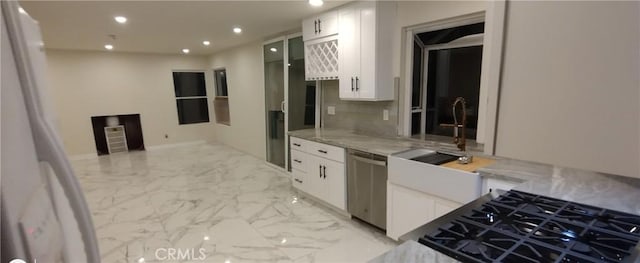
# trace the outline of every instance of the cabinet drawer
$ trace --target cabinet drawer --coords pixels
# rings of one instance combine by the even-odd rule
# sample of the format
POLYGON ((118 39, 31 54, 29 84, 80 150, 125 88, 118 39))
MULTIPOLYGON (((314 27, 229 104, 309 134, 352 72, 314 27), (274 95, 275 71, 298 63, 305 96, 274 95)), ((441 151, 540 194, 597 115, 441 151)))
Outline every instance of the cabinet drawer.
POLYGON ((306 191, 306 189, 303 189, 305 185, 304 184, 304 173, 294 168, 293 170, 292 168, 292 185, 296 188, 300 190, 306 191))
POLYGON ((334 146, 325 144, 313 142, 308 142, 307 152, 314 155, 336 161, 341 163, 345 163, 345 152, 344 148, 334 146))
POLYGON ((301 171, 306 171, 308 166, 307 163, 308 162, 307 153, 306 153, 292 149, 291 152, 291 166, 293 169, 297 169, 301 171))
POLYGON ((312 142, 295 137, 290 137, 290 149, 292 150, 296 150, 306 152, 308 152, 309 144, 312 142))

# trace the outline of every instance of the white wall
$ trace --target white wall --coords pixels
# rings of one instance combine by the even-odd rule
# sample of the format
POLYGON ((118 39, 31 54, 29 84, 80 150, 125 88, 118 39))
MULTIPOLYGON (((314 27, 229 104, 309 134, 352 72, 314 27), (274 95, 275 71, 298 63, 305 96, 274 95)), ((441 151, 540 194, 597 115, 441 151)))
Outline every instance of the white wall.
MULTIPOLYGON (((208 70, 207 58, 203 57, 180 55, 160 55, 107 52, 67 51, 47 50, 47 56, 51 93, 59 130, 68 154, 75 155, 96 153, 90 116, 126 114, 140 114, 145 147, 202 140, 213 140, 213 119, 212 96, 209 100, 211 123, 178 125, 178 120, 172 76, 172 70, 208 70), (164 134, 168 134, 169 138, 165 139, 164 134)), ((208 87, 207 94, 211 96, 214 92, 208 87)), ((209 74, 206 81, 210 81, 209 74)))
POLYGON ((219 124, 214 125, 216 141, 226 144, 262 159, 266 159, 265 112, 264 69, 262 54, 262 42, 257 42, 227 50, 209 57, 209 68, 226 68, 230 114, 230 126, 219 124))
POLYGON ((635 1, 622 2, 528 2, 513 1, 509 3, 507 11, 503 69, 495 155, 630 176, 640 177, 640 64, 640 3, 635 1))

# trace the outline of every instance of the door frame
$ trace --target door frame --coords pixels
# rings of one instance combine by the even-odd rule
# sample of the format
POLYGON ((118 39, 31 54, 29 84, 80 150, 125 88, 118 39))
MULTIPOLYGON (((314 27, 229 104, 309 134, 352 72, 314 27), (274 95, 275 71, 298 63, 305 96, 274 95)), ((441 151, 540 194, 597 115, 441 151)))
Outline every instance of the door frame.
MULTIPOLYGON (((288 49, 289 45, 288 40, 302 36, 302 32, 297 32, 295 33, 287 34, 262 42, 262 63, 264 69, 264 46, 270 44, 280 41, 283 41, 283 74, 284 82, 283 80, 284 97, 281 103, 281 108, 284 114, 284 168, 271 163, 265 159, 266 164, 278 170, 288 172, 289 162, 288 164, 289 141, 288 131, 289 121, 288 115, 289 109, 288 96, 289 98, 289 76, 288 67, 289 51, 288 49)), ((269 135, 265 124, 265 140, 267 140, 269 135)), ((265 121, 267 121, 268 113, 265 109, 265 121)), ((268 146, 266 149, 266 154, 268 157, 269 151, 268 146)), ((266 92, 265 94, 265 101, 266 99, 266 92)))

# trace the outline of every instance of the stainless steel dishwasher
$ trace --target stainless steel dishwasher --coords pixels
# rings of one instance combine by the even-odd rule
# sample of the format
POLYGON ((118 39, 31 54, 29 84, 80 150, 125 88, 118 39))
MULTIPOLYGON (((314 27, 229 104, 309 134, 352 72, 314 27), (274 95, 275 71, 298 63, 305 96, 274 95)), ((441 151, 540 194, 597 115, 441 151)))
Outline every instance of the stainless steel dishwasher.
POLYGON ((362 220, 382 229, 386 229, 386 206, 387 160, 386 156, 382 156, 360 151, 348 149, 347 180, 347 189, 348 211, 352 216, 362 220))

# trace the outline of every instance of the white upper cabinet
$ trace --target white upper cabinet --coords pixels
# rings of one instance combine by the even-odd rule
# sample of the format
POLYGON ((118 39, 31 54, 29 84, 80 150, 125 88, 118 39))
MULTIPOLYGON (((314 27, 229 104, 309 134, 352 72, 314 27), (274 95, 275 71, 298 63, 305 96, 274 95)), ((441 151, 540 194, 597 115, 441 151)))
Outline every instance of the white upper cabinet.
POLYGON ((338 15, 337 11, 331 11, 307 19, 303 21, 303 41, 307 41, 324 37, 334 35, 338 33, 338 15))
POLYGON ((305 80, 326 80, 338 78, 338 41, 337 37, 338 29, 338 11, 331 11, 310 18, 303 21, 303 37, 305 49, 305 80))
POLYGON ((338 10, 338 58, 339 95, 342 100, 364 100, 373 101, 394 99, 394 88, 392 62, 393 31, 395 23, 395 3, 386 1, 363 1, 348 5, 338 10))

